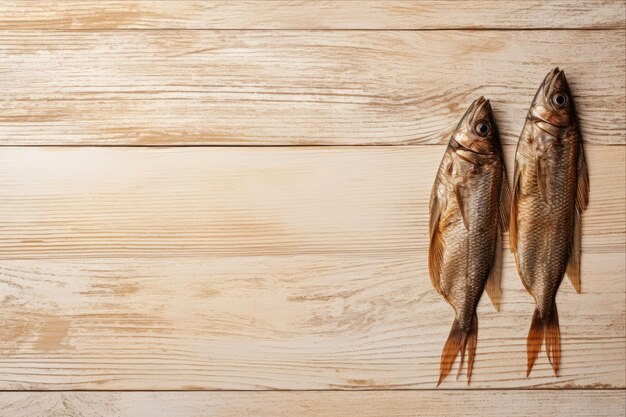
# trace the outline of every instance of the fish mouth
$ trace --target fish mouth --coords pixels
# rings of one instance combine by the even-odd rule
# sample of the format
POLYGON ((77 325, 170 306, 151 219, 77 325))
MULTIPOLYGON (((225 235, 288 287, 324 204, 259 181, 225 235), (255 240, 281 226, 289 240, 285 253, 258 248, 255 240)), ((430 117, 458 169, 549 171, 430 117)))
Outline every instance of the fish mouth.
POLYGON ((476 120, 476 115, 480 112, 487 107, 487 113, 491 114, 491 108, 488 99, 481 95, 478 99, 474 100, 465 113, 459 122, 455 130, 463 129, 463 126, 467 124, 473 124, 476 120))
MULTIPOLYGON (((564 71, 556 67, 551 72, 546 75, 541 87, 538 91, 537 94, 541 93, 546 100, 548 100, 555 87, 554 84, 560 79, 566 82, 565 78, 564 71)), ((536 97, 533 101, 533 106, 532 104, 526 119, 537 124, 540 129, 547 133, 554 135, 554 133, 551 133, 538 125, 542 123, 554 128, 564 127, 557 123, 547 120, 538 113, 535 108, 536 97)))
POLYGON ((547 74, 544 80, 543 85, 543 93, 545 97, 549 96, 553 88, 554 84, 559 78, 564 77, 564 71, 557 67, 547 74))
POLYGON ((477 114, 483 109, 487 109, 487 113, 491 113, 491 108, 489 100, 484 97, 485 96, 481 96, 473 102, 467 112, 469 120, 474 120, 477 114))
MULTIPOLYGON (((467 124, 473 126, 479 116, 484 112, 491 123, 494 124, 490 101, 483 96, 481 96, 475 100, 474 100, 459 123, 457 129, 458 129, 467 124)), ((450 140, 450 144, 455 151, 463 151, 478 155, 488 156, 497 154, 497 152, 484 152, 481 150, 473 149, 457 141, 453 136, 450 140)), ((495 129, 495 124, 492 128, 495 129)), ((474 127, 470 127, 471 130, 474 127)), ((484 118, 480 120, 486 119, 484 118)))

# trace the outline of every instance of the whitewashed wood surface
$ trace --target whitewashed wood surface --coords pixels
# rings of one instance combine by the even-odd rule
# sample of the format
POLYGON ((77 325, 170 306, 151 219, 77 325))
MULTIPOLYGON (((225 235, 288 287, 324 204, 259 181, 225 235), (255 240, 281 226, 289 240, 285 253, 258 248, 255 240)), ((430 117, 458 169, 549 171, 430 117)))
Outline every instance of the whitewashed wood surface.
MULTIPOLYGON (((4 259, 196 256, 200 257, 266 255, 323 255, 340 253, 360 255, 404 255, 413 260, 425 260, 427 249, 428 198, 445 146, 398 147, 173 147, 169 148, 121 147, 0 147, 0 257, 4 259)), ((624 249, 625 189, 617 185, 625 183, 625 148, 612 146, 588 146, 586 150, 592 185, 589 208, 584 215, 584 254, 622 253, 624 249)), ((511 172, 514 147, 506 145, 507 167, 511 172)))
POLYGON ((306 1, 267 0, 260 2, 252 0, 237 1, 219 0, 202 1, 198 0, 166 1, 158 0, 68 0, 45 2, 28 2, 13 0, 0 0, 3 12, 0 18, 0 28, 49 30, 62 29, 93 30, 108 29, 267 29, 296 30, 305 29, 328 30, 363 29, 367 30, 458 29, 622 29, 625 20, 623 3, 619 1, 595 0, 524 1, 507 0, 497 1, 463 0, 438 1, 434 0, 390 0, 384 1, 368 0, 306 1))
POLYGON ((626 31, 622 30, 444 31, 219 31, 208 30, 92 31, 68 31, 10 30, 0 32, 0 74, 0 87, 7 101, 0 118, 0 133, 5 144, 80 145, 194 145, 203 144, 238 145, 349 145, 443 143, 469 105, 479 94, 491 98, 504 143, 515 144, 536 89, 548 71, 557 65, 565 69, 573 90, 587 144, 626 144, 624 107, 626 31))
POLYGON ((272 417, 311 417, 324 416, 347 417, 409 417, 422 416, 445 417, 453 416, 476 417, 523 417, 534 416, 557 417, 616 416, 622 415, 625 404, 623 392, 612 390, 571 391, 549 390, 527 391, 508 391, 491 390, 466 392, 446 390, 445 395, 435 391, 401 391, 329 392, 320 391, 264 392, 180 392, 176 393, 116 392, 30 393, 22 392, 0 393, 0 414, 21 417, 45 416, 50 417, 99 417, 122 416, 142 417, 149 416, 185 417, 191 416, 218 417, 263 416, 272 417))
POLYGON ((530 415, 563 416, 624 415, 626 395, 626 96, 626 11, 623 1, 542 2, 428 1, 67 1, 44 2, 0 1, 0 326, 0 416, 374 416, 530 415), (478 350, 471 388, 451 377, 436 391, 439 356, 453 313, 430 286, 426 264, 428 194, 449 133, 470 102, 480 94, 491 98, 504 142, 509 167, 530 100, 543 76, 556 64, 565 69, 579 110, 591 175, 591 203, 583 219, 583 294, 576 294, 565 280, 558 296, 563 343, 563 367, 557 379, 543 353, 529 379, 525 377, 525 340, 534 304, 517 278, 510 254, 505 250, 504 294, 501 312, 480 301, 478 350))

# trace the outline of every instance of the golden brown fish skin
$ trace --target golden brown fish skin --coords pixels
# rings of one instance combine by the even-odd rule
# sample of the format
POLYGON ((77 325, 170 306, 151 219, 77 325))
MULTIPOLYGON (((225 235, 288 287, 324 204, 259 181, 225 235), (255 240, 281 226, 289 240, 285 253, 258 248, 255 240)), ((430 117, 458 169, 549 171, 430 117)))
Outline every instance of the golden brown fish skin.
POLYGON ((431 213, 430 225, 429 270, 433 284, 455 311, 455 319, 448 339, 442 353, 439 384, 443 381, 449 372, 459 352, 461 357, 459 373, 462 367, 466 349, 468 353, 467 379, 469 384, 471 376, 476 345, 477 327, 476 307, 489 279, 489 294, 496 307, 499 298, 500 250, 500 235, 506 227, 508 216, 508 188, 498 133, 489 102, 481 97, 472 104, 453 133, 443 158, 432 190, 430 207, 431 213), (486 129, 484 133, 479 132, 480 127, 486 129))
POLYGON ((588 199, 588 178, 581 137, 571 92, 563 71, 556 68, 547 75, 534 98, 518 143, 516 155, 511 218, 510 247, 515 256, 518 273, 525 287, 535 300, 536 307, 527 341, 527 376, 531 370, 545 338, 547 355, 557 376, 560 360, 560 334, 555 297, 566 270, 576 290, 580 293, 580 214, 586 207, 588 199))

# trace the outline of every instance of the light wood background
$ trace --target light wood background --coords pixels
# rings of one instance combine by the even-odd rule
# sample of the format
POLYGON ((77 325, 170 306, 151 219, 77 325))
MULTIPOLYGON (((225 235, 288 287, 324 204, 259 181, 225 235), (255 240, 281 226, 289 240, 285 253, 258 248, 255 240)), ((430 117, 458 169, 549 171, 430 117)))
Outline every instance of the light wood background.
POLYGON ((622 1, 266 1, 0 1, 0 416, 498 416, 624 416, 626 404, 626 125, 626 9, 622 1), (525 340, 534 305, 516 276, 511 255, 505 250, 502 310, 496 313, 485 298, 479 307, 479 341, 472 386, 451 377, 435 390, 440 352, 452 322, 452 312, 431 287, 426 265, 428 194, 449 133, 472 100, 482 94, 492 100, 504 142, 509 170, 527 108, 543 76, 556 65, 565 69, 578 106, 591 175, 591 203, 584 217, 583 294, 576 294, 565 281, 558 296, 563 345, 563 368, 557 379, 543 353, 529 379, 525 377, 525 340))

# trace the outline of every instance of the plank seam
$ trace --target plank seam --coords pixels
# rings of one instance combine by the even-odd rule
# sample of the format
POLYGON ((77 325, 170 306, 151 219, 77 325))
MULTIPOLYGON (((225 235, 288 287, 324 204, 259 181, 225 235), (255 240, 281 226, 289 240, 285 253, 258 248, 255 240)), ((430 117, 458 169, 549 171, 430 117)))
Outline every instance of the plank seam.
POLYGON ((346 393, 371 392, 477 392, 481 391, 494 392, 506 391, 543 392, 579 391, 598 392, 615 392, 624 391, 626 394, 626 387, 591 388, 585 387, 568 387, 566 388, 431 388, 365 389, 263 389, 254 390, 240 389, 158 389, 153 390, 149 389, 75 389, 71 390, 65 389, 39 389, 17 390, 0 390, 0 393, 49 393, 72 392, 96 393, 103 392, 135 392, 158 393, 176 393, 193 392, 222 393, 235 392, 264 393, 271 392, 282 393, 323 392, 346 393))
POLYGON ((149 31, 206 31, 275 32, 294 32, 298 31, 303 32, 430 32, 463 31, 475 31, 479 32, 488 31, 500 31, 504 32, 527 31, 617 31, 626 30, 626 25, 622 26, 611 26, 571 27, 539 27, 517 28, 485 27, 486 28, 461 27, 439 28, 421 28, 417 29, 407 28, 396 28, 392 29, 386 28, 326 28, 322 29, 318 28, 166 28, 100 28, 96 29, 88 28, 28 28, 0 27, 0 31, 11 32, 25 32, 29 31, 36 32, 90 32, 97 33, 102 32, 149 31))

